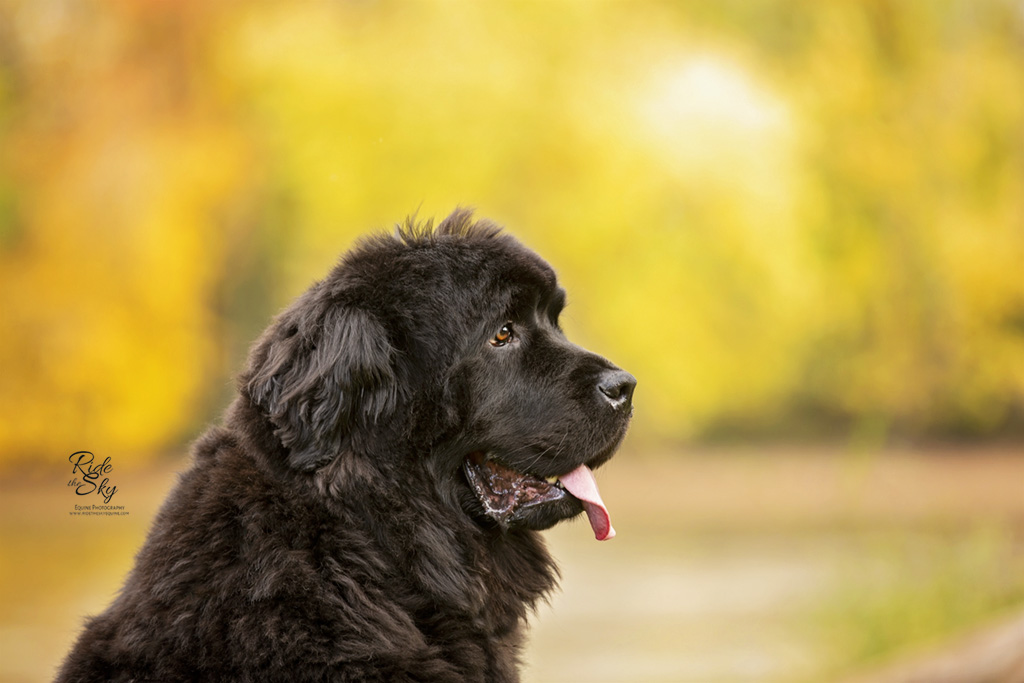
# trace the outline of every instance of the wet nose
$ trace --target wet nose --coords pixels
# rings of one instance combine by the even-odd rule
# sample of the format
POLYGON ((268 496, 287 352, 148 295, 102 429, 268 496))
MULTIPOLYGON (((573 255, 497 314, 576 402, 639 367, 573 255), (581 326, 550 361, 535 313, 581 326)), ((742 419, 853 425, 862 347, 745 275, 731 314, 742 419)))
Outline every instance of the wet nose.
POLYGON ((636 380, 630 373, 618 369, 605 371, 601 376, 598 383, 598 389, 615 408, 627 408, 631 405, 633 393, 636 385, 636 380))

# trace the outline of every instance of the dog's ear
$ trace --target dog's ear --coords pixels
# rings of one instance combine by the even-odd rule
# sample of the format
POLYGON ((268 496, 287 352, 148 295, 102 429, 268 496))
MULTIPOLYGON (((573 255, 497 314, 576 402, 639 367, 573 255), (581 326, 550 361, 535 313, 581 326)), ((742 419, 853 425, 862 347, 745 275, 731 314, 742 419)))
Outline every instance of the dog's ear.
POLYGON ((333 308, 318 315, 301 316, 302 305, 282 315, 254 351, 248 376, 243 388, 254 402, 267 413, 283 445, 289 449, 289 464, 298 469, 313 470, 337 457, 348 445, 355 432, 384 418, 394 410, 398 397, 394 367, 395 353, 384 328, 371 314, 356 308, 333 308))

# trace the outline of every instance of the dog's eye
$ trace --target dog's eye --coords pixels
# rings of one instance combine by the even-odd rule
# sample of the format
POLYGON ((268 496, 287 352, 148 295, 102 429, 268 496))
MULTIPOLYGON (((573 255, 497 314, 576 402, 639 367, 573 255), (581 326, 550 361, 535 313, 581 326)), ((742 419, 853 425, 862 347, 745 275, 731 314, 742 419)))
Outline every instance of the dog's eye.
POLYGON ((492 346, 499 347, 503 346, 510 342, 513 338, 513 333, 511 324, 505 324, 494 337, 489 342, 492 346))

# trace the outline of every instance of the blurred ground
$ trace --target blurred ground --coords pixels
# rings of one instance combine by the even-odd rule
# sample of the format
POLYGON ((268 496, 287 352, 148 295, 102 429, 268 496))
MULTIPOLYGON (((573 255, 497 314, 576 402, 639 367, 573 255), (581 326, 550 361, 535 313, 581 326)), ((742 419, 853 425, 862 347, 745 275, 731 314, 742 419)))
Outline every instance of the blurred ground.
POLYGON ((563 590, 535 619, 525 681, 822 681, 874 670, 889 659, 927 644, 941 647, 945 639, 1024 606, 1024 461, 1011 448, 978 450, 933 449, 865 454, 804 450, 713 451, 662 460, 614 460, 600 479, 619 536, 609 543, 596 543, 585 525, 562 526, 549 533, 550 545, 563 568, 563 590))
MULTIPOLYGON (((947 640, 1024 610, 1024 461, 1017 448, 1008 448, 891 450, 871 453, 821 449, 725 449, 673 455, 623 452, 599 476, 619 536, 609 543, 597 543, 584 523, 567 524, 548 533, 549 543, 563 570, 563 589, 533 619, 523 681, 829 681, 881 669, 911 652, 942 650, 947 640)), ((130 514, 125 517, 73 517, 66 482, 39 475, 30 481, 4 481, 0 520, 4 549, 0 561, 0 680, 16 683, 48 680, 77 632, 83 615, 102 609, 116 592, 155 511, 174 480, 173 466, 121 475, 118 496, 130 514)))

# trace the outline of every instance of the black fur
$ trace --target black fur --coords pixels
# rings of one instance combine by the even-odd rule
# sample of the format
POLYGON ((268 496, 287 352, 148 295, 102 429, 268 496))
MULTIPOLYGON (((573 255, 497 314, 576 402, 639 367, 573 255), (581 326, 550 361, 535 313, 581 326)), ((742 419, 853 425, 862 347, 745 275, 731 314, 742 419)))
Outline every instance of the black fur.
POLYGON ((557 571, 537 531, 581 511, 575 498, 543 505, 506 525, 488 516, 462 472, 469 453, 493 453, 515 470, 543 477, 562 474, 584 462, 597 467, 611 456, 626 430, 630 411, 611 408, 594 387, 615 366, 567 342, 556 322, 565 298, 549 266, 497 227, 458 210, 437 227, 407 223, 393 235, 368 238, 281 314, 254 345, 237 397, 222 421, 195 444, 193 462, 160 512, 121 593, 106 612, 90 620, 57 676, 59 681, 513 681, 526 613, 555 585, 557 571), (515 335, 507 344, 488 343, 507 322, 515 335))

